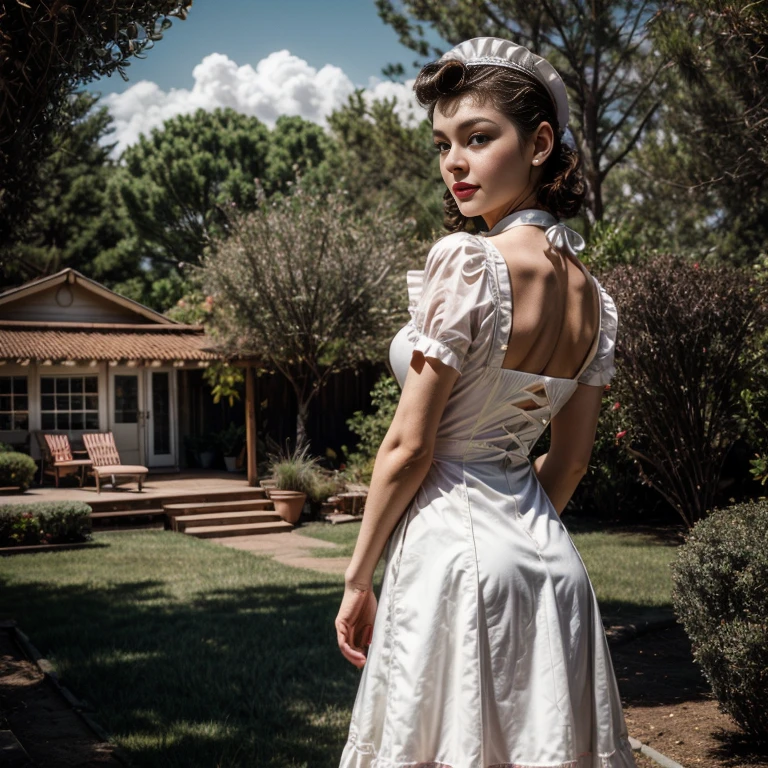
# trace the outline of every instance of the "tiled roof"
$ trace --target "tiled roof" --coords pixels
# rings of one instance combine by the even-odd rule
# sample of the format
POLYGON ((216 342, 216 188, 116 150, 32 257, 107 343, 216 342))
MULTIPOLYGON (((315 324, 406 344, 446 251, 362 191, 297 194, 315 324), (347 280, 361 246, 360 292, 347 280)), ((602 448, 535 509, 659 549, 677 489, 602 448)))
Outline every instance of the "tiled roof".
POLYGON ((59 362, 67 360, 76 361, 211 361, 219 359, 219 355, 212 351, 213 341, 201 331, 183 327, 176 329, 162 328, 163 332, 156 326, 151 330, 125 330, 126 325, 110 331, 103 326, 94 329, 72 328, 49 328, 9 327, 23 324, 0 323, 0 360, 21 360, 59 362))

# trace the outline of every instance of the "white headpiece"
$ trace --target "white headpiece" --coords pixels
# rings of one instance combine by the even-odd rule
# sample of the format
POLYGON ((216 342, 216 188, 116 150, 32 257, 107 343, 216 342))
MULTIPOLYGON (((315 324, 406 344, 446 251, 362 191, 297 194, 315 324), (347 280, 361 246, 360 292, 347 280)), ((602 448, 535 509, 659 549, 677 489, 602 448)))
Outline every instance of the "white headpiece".
POLYGON ((550 94, 555 105, 560 135, 564 134, 569 118, 569 108, 566 88, 559 74, 551 64, 525 47, 504 39, 493 37, 478 37, 464 41, 441 56, 440 62, 455 58, 468 66, 475 65, 492 65, 509 67, 523 71, 533 76, 545 86, 550 94))

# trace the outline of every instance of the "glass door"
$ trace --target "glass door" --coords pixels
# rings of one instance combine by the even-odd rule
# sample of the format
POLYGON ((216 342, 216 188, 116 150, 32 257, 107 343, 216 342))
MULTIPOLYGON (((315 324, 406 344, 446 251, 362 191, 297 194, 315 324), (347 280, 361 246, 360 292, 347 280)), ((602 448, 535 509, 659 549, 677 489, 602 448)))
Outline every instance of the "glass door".
POLYGON ((112 368, 110 372, 110 423, 121 462, 130 465, 143 465, 142 451, 143 401, 141 386, 141 378, 138 371, 126 368, 112 368))
POLYGON ((174 369, 148 369, 146 373, 147 377, 147 401, 146 418, 148 445, 147 462, 148 467, 173 467, 177 466, 176 399, 176 378, 174 369))

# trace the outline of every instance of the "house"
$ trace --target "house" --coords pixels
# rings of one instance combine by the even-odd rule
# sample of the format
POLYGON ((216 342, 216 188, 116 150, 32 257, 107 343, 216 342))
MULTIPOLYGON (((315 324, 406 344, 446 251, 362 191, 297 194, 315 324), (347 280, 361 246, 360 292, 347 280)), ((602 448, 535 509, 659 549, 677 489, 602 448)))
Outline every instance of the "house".
MULTIPOLYGON (((0 442, 9 443, 40 459, 37 441, 30 437, 35 430, 66 432, 76 444, 84 431, 113 431, 122 462, 168 471, 189 467, 190 452, 184 450, 186 436, 205 438, 232 421, 247 425, 249 446, 256 446, 257 418, 261 443, 268 435, 281 446, 295 435, 297 406, 293 389, 279 372, 264 372, 255 360, 235 361, 246 370, 245 397, 231 409, 225 402, 215 406, 202 376, 204 369, 219 358, 202 327, 181 324, 109 289, 70 268, 0 293, 0 442)), ((308 427, 314 454, 322 456, 331 447, 336 454, 343 445, 355 446, 356 438, 345 422, 356 411, 370 408, 370 392, 379 377, 388 371, 383 364, 362 364, 358 369, 341 372, 317 395, 308 427)), ((247 455, 248 481, 257 484, 256 450, 247 455)))
POLYGON ((37 442, 28 438, 34 430, 67 432, 75 440, 86 431, 113 431, 123 463, 174 470, 183 465, 183 434, 191 432, 190 417, 194 409, 189 408, 191 372, 198 372, 218 359, 202 327, 180 324, 85 277, 71 268, 57 273, 0 293, 0 442, 26 446, 34 458, 39 458, 37 442))

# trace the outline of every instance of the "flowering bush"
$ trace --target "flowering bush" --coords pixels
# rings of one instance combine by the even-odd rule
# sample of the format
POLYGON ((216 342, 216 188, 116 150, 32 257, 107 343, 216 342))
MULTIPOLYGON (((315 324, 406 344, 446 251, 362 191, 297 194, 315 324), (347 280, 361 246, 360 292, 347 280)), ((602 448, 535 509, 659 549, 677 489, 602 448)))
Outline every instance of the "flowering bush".
POLYGON ((2 547, 51 543, 65 543, 85 541, 91 539, 91 507, 83 502, 36 502, 25 504, 9 504, 0 508, 0 543, 2 547))

